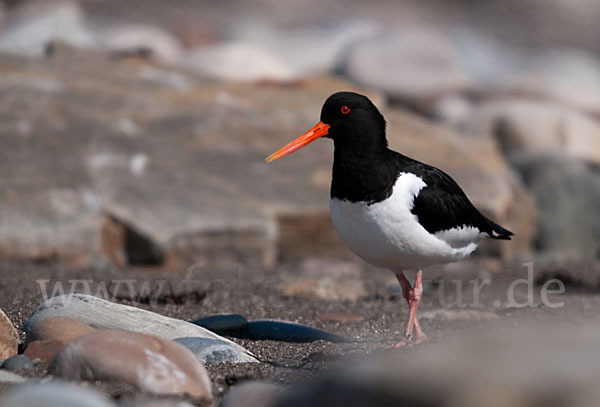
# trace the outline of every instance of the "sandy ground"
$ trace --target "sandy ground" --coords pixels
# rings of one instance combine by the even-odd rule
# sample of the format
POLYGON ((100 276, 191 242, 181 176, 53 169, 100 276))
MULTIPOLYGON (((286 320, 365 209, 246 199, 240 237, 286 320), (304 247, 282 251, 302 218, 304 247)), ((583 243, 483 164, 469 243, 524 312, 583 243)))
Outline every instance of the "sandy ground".
MULTIPOLYGON (((351 338, 353 342, 337 344, 320 341, 308 343, 291 343, 243 338, 231 338, 251 350, 262 362, 258 364, 226 365, 208 365, 216 396, 221 396, 230 385, 251 379, 265 379, 292 385, 316 376, 322 371, 336 366, 347 357, 384 356, 391 352, 426 352, 428 348, 469 332, 479 332, 491 327, 527 325, 532 322, 559 322, 577 327, 599 319, 600 297, 588 288, 567 282, 564 294, 548 295, 551 305, 565 303, 559 307, 541 305, 542 280, 531 286, 537 307, 513 307, 506 300, 508 286, 518 278, 527 278, 526 270, 520 265, 501 265, 498 271, 491 274, 492 280, 479 295, 478 307, 460 307, 444 302, 450 313, 422 320, 423 328, 430 338, 430 342, 411 348, 398 350, 389 348, 400 338, 407 312, 404 300, 395 288, 392 273, 361 265, 369 296, 359 301, 331 301, 284 297, 277 287, 288 273, 293 273, 297 264, 284 265, 272 270, 236 265, 211 269, 196 268, 192 276, 195 282, 192 291, 184 291, 185 273, 165 273, 143 270, 116 272, 87 269, 67 269, 57 265, 0 263, 0 305, 19 330, 37 305, 43 301, 42 287, 56 288, 59 281, 67 292, 74 280, 91 280, 90 286, 93 292, 104 283, 108 287, 117 279, 132 279, 141 285, 145 280, 151 289, 155 304, 134 304, 168 316, 190 321, 210 314, 231 312, 243 314, 249 319, 274 318, 303 323, 351 338), (331 321, 323 316, 334 313, 350 316, 353 321, 331 321)), ((464 273, 454 273, 442 284, 428 284, 420 311, 424 316, 442 308, 440 291, 445 290, 447 298, 456 299, 454 294, 448 295, 458 283, 470 288, 468 281, 474 276, 490 276, 489 272, 482 272, 480 262, 464 264, 464 273)), ((116 384, 97 384, 116 399, 140 396, 130 387, 116 384)), ((521 284, 514 289, 516 300, 523 304, 528 298, 529 286, 521 284)), ((462 304, 473 304, 473 290, 464 289, 462 304)), ((120 292, 117 302, 131 304, 126 293, 120 292)), ((45 375, 45 368, 38 368, 31 376, 45 375)), ((0 387, 0 393, 10 386, 0 387)))

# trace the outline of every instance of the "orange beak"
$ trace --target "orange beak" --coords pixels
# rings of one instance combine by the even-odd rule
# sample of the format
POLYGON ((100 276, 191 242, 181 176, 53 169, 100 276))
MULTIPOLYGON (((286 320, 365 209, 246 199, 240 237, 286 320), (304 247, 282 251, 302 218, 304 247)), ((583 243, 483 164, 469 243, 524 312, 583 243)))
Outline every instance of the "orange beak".
POLYGON ((319 122, 311 129, 296 139, 292 141, 278 150, 265 159, 266 162, 271 162, 289 154, 305 146, 320 137, 327 135, 330 125, 326 124, 322 122, 319 122))

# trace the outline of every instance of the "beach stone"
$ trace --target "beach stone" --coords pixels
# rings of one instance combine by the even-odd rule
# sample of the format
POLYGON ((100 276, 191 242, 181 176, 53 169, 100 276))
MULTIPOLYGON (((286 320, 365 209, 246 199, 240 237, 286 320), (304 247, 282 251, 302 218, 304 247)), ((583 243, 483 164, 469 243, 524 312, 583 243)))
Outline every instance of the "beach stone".
POLYGON ((197 337, 217 339, 227 343, 240 351, 240 360, 244 362, 252 362, 257 361, 247 350, 229 340, 191 323, 163 316, 155 313, 130 306, 113 303, 93 296, 82 294, 74 294, 51 298, 37 307, 25 324, 24 330, 27 334, 38 322, 50 317, 66 317, 75 319, 94 328, 101 329, 120 329, 133 332, 149 334, 166 339, 172 339, 182 337, 197 337))
POLYGON ((280 289, 285 296, 329 300, 333 301, 344 300, 356 301, 367 296, 367 291, 361 273, 361 269, 359 265, 355 263, 323 258, 311 258, 305 260, 300 264, 298 272, 291 273, 286 282, 280 284, 280 289))
POLYGON ((591 259, 598 258, 600 251, 600 189, 600 171, 597 165, 559 154, 525 154, 511 158, 511 163, 520 173, 529 190, 536 198, 539 216, 537 224, 536 245, 539 251, 591 259))
POLYGON ((219 406, 222 407, 273 407, 277 405, 278 401, 288 390, 284 386, 274 383, 255 381, 248 381, 232 386, 223 398, 219 406))
POLYGON ((25 344, 35 341, 57 341, 65 344, 78 337, 95 329, 75 319, 66 317, 48 317, 33 325, 27 334, 25 344))
POLYGON ((236 363, 241 362, 240 351, 226 342, 214 339, 188 337, 186 338, 176 338, 174 341, 184 346, 192 352, 201 363, 236 363))
POLYGON ((82 10, 77 2, 64 0, 38 0, 19 3, 18 7, 14 8, 7 14, 0 30, 0 50, 7 52, 37 57, 42 56, 48 44, 52 41, 59 40, 77 47, 88 48, 93 46, 95 42, 93 35, 86 25, 82 10))
POLYGON ((68 407, 115 407, 115 405, 105 397, 94 390, 58 381, 59 382, 41 383, 32 383, 17 387, 0 397, 0 406, 3 407, 68 407))
POLYGON ((7 370, 13 371, 24 370, 32 370, 34 367, 32 362, 30 358, 25 355, 19 354, 11 357, 7 359, 1 364, 0 368, 7 370))
POLYGON ((183 54, 183 49, 177 38, 168 32, 156 26, 141 24, 124 24, 107 28, 99 34, 98 45, 114 56, 134 56, 147 53, 151 57, 169 63, 176 63, 183 54))
POLYGON ((470 121, 465 126, 466 132, 477 136, 485 136, 493 138, 498 144, 505 155, 510 158, 511 154, 536 153, 559 154, 587 160, 596 163, 600 163, 600 124, 591 117, 567 106, 563 106, 549 102, 519 99, 515 98, 506 98, 481 104, 472 112, 470 121))
POLYGON ((350 340, 341 336, 322 330, 305 325, 286 321, 267 319, 258 319, 248 323, 247 329, 248 335, 252 338, 268 340, 274 340, 288 342, 309 342, 319 340, 323 340, 336 343, 343 342, 350 342, 350 340))
POLYGON ((233 42, 221 43, 202 47, 189 53, 184 60, 183 66, 195 70, 215 79, 241 81, 274 80, 287 81, 295 79, 293 67, 282 58, 259 44, 249 43, 241 41, 231 41, 233 42))
POLYGON ((343 51, 351 44, 369 35, 375 30, 370 24, 357 21, 352 24, 330 22, 330 24, 313 26, 308 29, 298 26, 289 29, 257 24, 242 24, 237 26, 232 39, 226 42, 216 43, 193 49, 183 60, 184 65, 208 76, 222 80, 249 81, 267 80, 274 81, 294 81, 333 71, 343 51))
POLYGON ((98 330, 84 335, 71 342, 62 349, 49 367, 49 373, 69 380, 112 381, 127 383, 143 391, 159 394, 187 394, 208 400, 212 399, 211 382, 204 367, 187 348, 172 341, 149 335, 117 330, 98 330))
POLYGON ((195 324, 201 326, 209 330, 214 331, 229 331, 243 329, 245 328, 248 322, 246 318, 242 315, 238 314, 218 314, 201 318, 192 322, 195 324))
POLYGON ((18 348, 19 337, 18 333, 10 320, 6 314, 0 308, 0 359, 5 359, 17 354, 18 348))
POLYGON ((462 68, 457 54, 444 34, 433 29, 421 28, 406 28, 406 29, 388 33, 358 42, 348 51, 344 74, 361 85, 377 89, 391 97, 405 101, 418 102, 447 93, 459 91, 466 88, 468 84, 468 77, 462 68))
POLYGON ((595 114, 600 113, 600 59, 584 49, 567 49, 542 52, 535 55, 530 55, 522 60, 522 64, 505 80, 502 86, 509 92, 515 94, 526 95, 556 101, 583 111, 595 114))
POLYGON ((33 341, 28 344, 24 352, 24 354, 32 360, 39 359, 41 363, 48 365, 65 345, 65 343, 57 340, 47 340, 45 341, 33 341))
MULTIPOLYGON (((17 383, 23 383, 27 381, 27 379, 17 374, 9 372, 10 371, 2 370, 0 368, 0 383, 14 384, 17 383)), ((0 407, 4 407, 4 405, 0 403, 0 407)), ((1 396, 0 400, 2 400, 1 396)), ((8 405, 5 406, 8 407, 8 405)))

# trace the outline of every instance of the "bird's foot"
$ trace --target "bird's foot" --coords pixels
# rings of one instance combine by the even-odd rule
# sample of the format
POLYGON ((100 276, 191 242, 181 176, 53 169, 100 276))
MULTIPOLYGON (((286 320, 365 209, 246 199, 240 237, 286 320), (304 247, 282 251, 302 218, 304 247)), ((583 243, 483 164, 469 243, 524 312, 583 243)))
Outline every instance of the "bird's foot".
POLYGON ((396 348, 400 348, 407 347, 419 344, 424 342, 428 340, 427 336, 425 334, 421 333, 420 334, 416 334, 403 337, 403 338, 400 342, 396 343, 393 347, 396 348))

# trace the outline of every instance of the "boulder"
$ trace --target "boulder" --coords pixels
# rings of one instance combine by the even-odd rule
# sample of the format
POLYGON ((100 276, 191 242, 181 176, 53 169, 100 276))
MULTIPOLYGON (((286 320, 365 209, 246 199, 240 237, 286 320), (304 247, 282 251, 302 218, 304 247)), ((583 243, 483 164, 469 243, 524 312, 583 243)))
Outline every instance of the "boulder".
POLYGON ((473 135, 493 138, 498 144, 504 154, 509 158, 513 154, 529 153, 536 154, 564 154, 600 164, 600 124, 591 117, 571 108, 552 103, 525 99, 506 98, 483 103, 473 110, 465 127, 466 132, 473 135))
POLYGON ((92 47, 95 42, 94 37, 87 25, 81 7, 77 2, 65 0, 35 0, 21 3, 18 7, 8 12, 0 30, 0 50, 7 52, 38 57, 43 55, 49 43, 56 40, 64 41, 74 46, 86 48, 92 47))
POLYGON ((168 32, 158 27, 144 24, 123 24, 107 28, 99 33, 98 46, 108 52, 115 57, 142 56, 146 55, 164 62, 172 64, 178 62, 183 53, 182 45, 179 43, 178 39, 168 32))
POLYGON ((418 104, 443 94, 465 90, 469 83, 468 77, 461 66, 459 56, 442 32, 426 28, 408 28, 398 31, 384 33, 378 36, 357 42, 346 52, 345 66, 342 70, 349 78, 366 87, 378 89, 393 98, 418 104))
POLYGON ((590 259, 598 258, 600 251, 600 197, 600 170, 598 166, 578 159, 558 154, 523 154, 514 157, 511 161, 513 165, 520 173, 524 181, 536 200, 539 214, 536 232, 536 248, 541 251, 590 259))
POLYGON ((177 343, 150 335, 118 330, 99 330, 81 336, 64 347, 55 358, 49 368, 49 373, 65 379, 81 381, 112 381, 129 384, 143 391, 158 394, 186 394, 208 400, 212 398, 211 382, 205 369, 189 350, 177 343))

